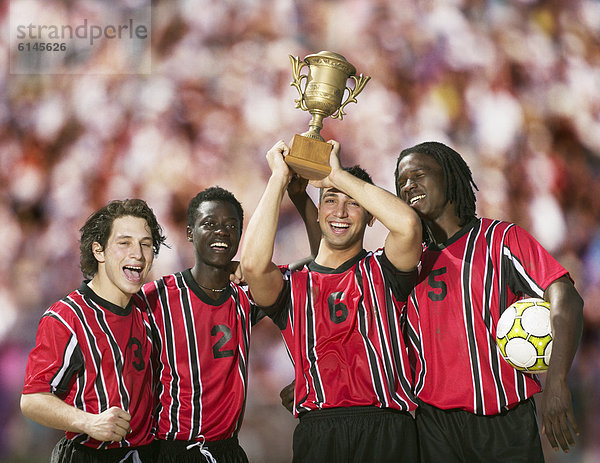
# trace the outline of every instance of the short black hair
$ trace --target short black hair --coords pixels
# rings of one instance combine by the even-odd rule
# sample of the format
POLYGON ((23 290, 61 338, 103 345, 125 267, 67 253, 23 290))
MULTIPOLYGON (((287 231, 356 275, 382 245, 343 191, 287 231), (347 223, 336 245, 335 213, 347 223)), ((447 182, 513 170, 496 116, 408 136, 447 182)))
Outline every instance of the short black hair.
MULTIPOLYGON (((342 167, 343 170, 360 179, 370 184, 375 185, 371 177, 366 170, 358 165, 355 165, 350 167, 342 167)), ((323 194, 323 188, 320 188, 319 193, 319 202, 323 194)))
POLYGON ((166 238, 162 233, 162 229, 157 220, 154 213, 144 200, 138 199, 127 199, 123 200, 113 200, 90 216, 80 230, 81 235, 80 242, 80 267, 84 277, 89 278, 93 277, 98 271, 98 263, 92 250, 92 244, 95 242, 99 243, 104 250, 111 233, 113 224, 116 219, 127 216, 135 217, 145 219, 151 231, 154 255, 158 255, 160 247, 165 242, 166 238))
POLYGON ((476 199, 474 190, 478 190, 477 186, 474 182, 471 170, 460 154, 453 149, 444 144, 439 142, 430 141, 424 142, 403 150, 400 154, 397 160, 394 176, 396 188, 396 194, 400 196, 398 184, 398 166, 401 160, 406 156, 410 154, 418 154, 429 155, 439 164, 442 169, 446 184, 445 199, 454 204, 456 214, 460 221, 460 226, 464 225, 476 217, 476 199))
POLYGON ((354 176, 370 184, 374 184, 372 179, 371 177, 366 170, 362 168, 358 165, 353 165, 355 166, 348 167, 344 167, 343 170, 348 172, 354 176))
POLYGON ((207 188, 196 195, 190 202, 188 207, 187 218, 188 226, 192 227, 195 223, 197 211, 200 204, 206 201, 222 201, 227 202, 233 205, 237 212, 240 220, 240 234, 243 227, 243 209, 240 203, 230 191, 218 186, 213 186, 208 188, 207 188))

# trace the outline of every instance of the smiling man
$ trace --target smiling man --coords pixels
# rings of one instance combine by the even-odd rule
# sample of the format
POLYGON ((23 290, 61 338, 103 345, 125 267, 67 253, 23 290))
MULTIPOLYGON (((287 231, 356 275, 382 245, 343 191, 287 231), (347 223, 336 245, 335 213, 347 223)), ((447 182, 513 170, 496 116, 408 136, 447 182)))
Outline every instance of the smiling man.
POLYGON ((455 150, 439 142, 426 142, 401 151, 395 174, 397 194, 420 215, 425 229, 425 245, 417 283, 407 303, 408 332, 415 362, 415 391, 419 399, 416 418, 422 462, 466 463, 475 461, 532 463, 544 461, 537 423, 533 396, 542 389, 537 376, 518 371, 502 359, 495 342, 497 324, 501 313, 515 301, 527 296, 543 298, 550 303, 553 334, 552 354, 541 399, 543 430, 553 448, 568 451, 577 432, 569 388, 566 379, 581 337, 583 322, 583 302, 566 270, 525 230, 509 222, 476 217, 474 183, 469 167, 455 150))
POLYGON ((28 357, 21 407, 25 415, 46 426, 67 431, 66 435, 55 447, 50 461, 64 463, 95 462, 153 462, 152 439, 152 373, 150 359, 152 348, 150 333, 135 293, 139 291, 165 238, 152 211, 143 200, 132 199, 112 202, 91 216, 81 229, 81 269, 85 277, 93 277, 83 282, 80 288, 54 304, 43 315, 38 328, 35 346, 28 357))
POLYGON ((236 198, 228 191, 219 187, 211 187, 201 192, 192 199, 188 208, 187 240, 193 243, 195 263, 193 268, 167 276, 144 286, 144 292, 159 354, 158 371, 158 423, 159 463, 212 462, 242 463, 248 460, 239 444, 237 436, 242 422, 247 390, 249 340, 251 327, 259 318, 258 310, 250 301, 245 287, 230 282, 232 260, 237 253, 243 226, 243 210, 236 198))
POLYGON ((409 364, 401 334, 400 314, 396 301, 405 301, 412 287, 421 251, 420 240, 422 231, 418 216, 396 196, 374 185, 366 172, 357 166, 344 170, 338 161, 339 144, 331 140, 330 175, 312 185, 322 188, 318 217, 322 237, 316 258, 306 266, 293 271, 286 267, 280 268, 271 262, 281 202, 292 175, 283 158, 290 152, 288 146, 280 140, 267 154, 271 175, 263 195, 249 223, 242 251, 241 265, 253 298, 281 329, 295 369, 294 415, 300 417, 293 439, 294 462, 416 462, 418 457, 415 426, 410 411, 416 407, 411 395, 409 364), (366 227, 379 219, 389 230, 383 249, 369 253, 362 248, 366 227))

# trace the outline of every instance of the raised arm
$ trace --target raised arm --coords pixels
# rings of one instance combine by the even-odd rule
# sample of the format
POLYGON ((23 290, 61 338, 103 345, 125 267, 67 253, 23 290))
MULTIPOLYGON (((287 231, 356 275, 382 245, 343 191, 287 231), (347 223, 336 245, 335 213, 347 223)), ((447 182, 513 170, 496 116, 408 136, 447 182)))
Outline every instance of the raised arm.
POLYGON ((318 212, 317 208, 307 193, 306 188, 308 181, 297 176, 293 176, 287 188, 288 195, 302 219, 306 230, 309 242, 311 255, 313 257, 317 255, 321 238, 321 231, 318 222, 318 212))
POLYGON ((551 304, 551 322, 553 333, 553 341, 552 352, 541 402, 543 431, 554 450, 558 450, 559 445, 566 453, 575 442, 573 434, 569 428, 569 424, 577 436, 579 432, 573 412, 571 393, 566 380, 581 338, 583 327, 583 300, 568 277, 564 276, 551 283, 545 291, 544 298, 551 304))
POLYGON ((114 406, 99 414, 92 414, 69 405, 50 392, 22 394, 20 404, 22 413, 31 419, 45 426, 60 430, 86 434, 94 439, 103 442, 119 441, 125 437, 130 430, 129 423, 131 416, 125 411, 114 406))
POLYGON ((354 199, 389 230, 384 246, 387 257, 396 268, 402 271, 409 271, 414 269, 418 264, 421 254, 421 241, 422 233, 421 222, 415 211, 397 196, 381 188, 357 178, 341 168, 339 160, 340 147, 338 142, 331 140, 333 147, 330 157, 330 165, 332 169, 330 175, 321 181, 312 181, 311 184, 318 187, 335 187, 354 199))
POLYGON ((241 253, 241 265, 244 278, 248 285, 256 303, 262 306, 269 306, 275 303, 283 285, 283 277, 277 266, 272 261, 274 244, 281 202, 292 174, 284 160, 284 154, 288 153, 289 149, 283 141, 279 141, 267 152, 267 160, 272 172, 260 201, 249 222, 246 231, 241 253))

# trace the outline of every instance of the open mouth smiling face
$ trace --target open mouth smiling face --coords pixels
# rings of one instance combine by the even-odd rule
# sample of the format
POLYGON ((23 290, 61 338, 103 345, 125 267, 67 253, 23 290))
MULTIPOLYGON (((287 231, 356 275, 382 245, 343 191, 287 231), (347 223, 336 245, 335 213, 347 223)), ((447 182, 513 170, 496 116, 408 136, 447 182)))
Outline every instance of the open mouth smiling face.
POLYGON ((412 206, 413 206, 420 200, 425 198, 427 196, 424 194, 418 194, 408 199, 408 204, 412 206))
POLYGON ((215 200, 208 200, 199 204, 194 225, 188 228, 188 239, 193 242, 197 258, 208 263, 213 262, 209 265, 224 265, 229 263, 237 252, 239 244, 241 231, 241 220, 235 207, 227 201, 215 200))

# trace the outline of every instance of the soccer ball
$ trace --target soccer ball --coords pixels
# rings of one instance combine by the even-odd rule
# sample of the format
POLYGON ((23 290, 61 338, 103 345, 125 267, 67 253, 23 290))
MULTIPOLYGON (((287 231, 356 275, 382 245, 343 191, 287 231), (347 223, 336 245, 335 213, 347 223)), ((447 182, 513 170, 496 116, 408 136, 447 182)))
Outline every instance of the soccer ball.
POLYGON ((552 349, 552 335, 550 321, 550 305, 542 299, 530 298, 517 301, 508 307, 501 315, 497 325, 496 334, 496 340, 503 358, 512 366, 518 370, 530 373, 546 372, 548 366, 552 349))

